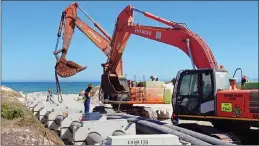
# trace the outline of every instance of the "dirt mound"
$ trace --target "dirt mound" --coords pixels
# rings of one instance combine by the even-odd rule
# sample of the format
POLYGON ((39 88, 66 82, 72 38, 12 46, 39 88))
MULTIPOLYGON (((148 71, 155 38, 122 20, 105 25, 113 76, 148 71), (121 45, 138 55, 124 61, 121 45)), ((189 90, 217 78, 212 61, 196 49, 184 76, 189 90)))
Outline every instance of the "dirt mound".
POLYGON ((15 91, 11 90, 5 90, 7 88, 0 88, 4 90, 1 90, 0 89, 2 102, 1 103, 1 144, 4 145, 64 145, 62 140, 57 136, 57 134, 44 127, 36 118, 18 99, 18 98, 22 98, 21 94, 15 91))

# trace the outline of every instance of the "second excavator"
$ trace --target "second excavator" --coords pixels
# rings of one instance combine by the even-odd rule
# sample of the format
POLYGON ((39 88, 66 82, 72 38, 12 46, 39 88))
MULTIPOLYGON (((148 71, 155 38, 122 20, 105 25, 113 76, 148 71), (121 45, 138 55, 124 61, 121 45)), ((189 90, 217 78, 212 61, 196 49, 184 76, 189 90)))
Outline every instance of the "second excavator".
MULTIPOLYGON (((116 25, 111 44, 112 50, 112 60, 107 61, 107 70, 102 76, 102 82, 101 87, 104 94, 117 95, 117 99, 113 101, 108 101, 105 103, 121 104, 122 99, 121 95, 126 96, 124 104, 129 105, 140 103, 137 101, 132 101, 132 96, 129 94, 127 84, 121 84, 121 86, 118 84, 126 79, 120 80, 120 74, 116 73, 116 67, 123 53, 130 35, 133 34, 140 36, 177 47, 186 53, 192 61, 193 69, 187 69, 179 71, 177 75, 172 98, 173 114, 183 119, 194 119, 211 121, 215 127, 226 127, 236 129, 243 129, 250 128, 250 126, 258 126, 258 118, 259 104, 258 89, 245 89, 239 90, 235 88, 235 81, 230 80, 227 69, 226 71, 222 65, 219 67, 208 45, 196 34, 191 31, 181 23, 172 22, 145 12, 139 10, 129 5, 124 9, 122 11, 117 18, 116 25), (167 28, 161 27, 146 26, 137 24, 134 24, 133 13, 134 11, 138 12, 147 17, 162 23, 168 26, 167 28)), ((153 99, 143 98, 143 102, 147 103, 154 100, 153 99)), ((243 71, 239 67, 237 70, 243 71)))

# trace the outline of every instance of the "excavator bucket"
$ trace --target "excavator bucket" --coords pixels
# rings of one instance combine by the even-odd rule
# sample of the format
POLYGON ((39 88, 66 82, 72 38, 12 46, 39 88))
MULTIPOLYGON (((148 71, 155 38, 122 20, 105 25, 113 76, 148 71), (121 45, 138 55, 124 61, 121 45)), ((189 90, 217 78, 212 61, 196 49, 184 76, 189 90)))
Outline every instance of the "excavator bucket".
POLYGON ((65 78, 66 77, 70 77, 81 71, 85 70, 88 67, 84 66, 81 66, 76 63, 72 61, 68 61, 67 60, 63 61, 59 61, 57 62, 55 67, 56 69, 57 74, 61 77, 65 78))

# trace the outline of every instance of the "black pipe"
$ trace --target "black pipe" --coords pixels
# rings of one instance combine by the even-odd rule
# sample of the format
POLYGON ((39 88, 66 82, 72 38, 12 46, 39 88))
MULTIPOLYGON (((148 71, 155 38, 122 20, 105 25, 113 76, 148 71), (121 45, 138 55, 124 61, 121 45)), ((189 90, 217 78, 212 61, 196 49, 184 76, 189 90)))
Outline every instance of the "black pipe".
POLYGON ((202 140, 208 142, 212 144, 221 145, 236 145, 231 143, 230 143, 222 141, 222 140, 216 138, 200 133, 193 131, 180 127, 166 123, 159 121, 151 119, 145 119, 145 118, 132 115, 125 114, 121 117, 125 116, 123 117, 132 117, 140 119, 149 121, 157 124, 162 125, 169 128, 179 131, 183 133, 185 133, 189 135, 202 140))
MULTIPOLYGON (((170 125, 170 124, 155 120, 150 119, 146 119, 148 121, 153 122, 157 124, 162 125, 169 128, 179 131, 183 133, 185 133, 189 135, 202 140, 208 142, 212 144, 221 145, 233 145, 235 144, 225 142, 216 138, 209 136, 207 136, 207 135, 196 132, 183 128, 173 125, 170 125)), ((126 117, 132 117, 142 119, 144 120, 145 118, 131 115, 123 115, 126 117)))
MULTIPOLYGON (((172 134, 177 136, 182 139, 191 143, 191 144, 198 145, 210 145, 210 144, 206 142, 190 136, 181 132, 175 131, 167 127, 162 126, 145 120, 140 120, 136 118, 127 118, 127 120, 131 122, 136 123, 136 125, 137 129, 143 131, 141 132, 156 134, 172 134)), ((109 117, 110 119, 113 117, 109 117)), ((118 118, 118 115, 117 117, 114 118, 118 118)))
POLYGON ((140 124, 139 128, 140 127, 145 126, 147 129, 147 127, 156 130, 154 131, 158 131, 161 134, 172 134, 177 136, 185 141, 187 141, 191 143, 191 144, 198 145, 212 145, 206 142, 196 138, 188 135, 184 133, 177 131, 174 130, 167 127, 162 126, 148 121, 143 120, 139 120, 135 118, 129 118, 126 120, 137 123, 138 124, 140 124))
POLYGON ((235 144, 225 142, 216 138, 208 136, 207 135, 192 131, 187 129, 172 125, 159 121, 150 119, 146 119, 142 117, 131 115, 126 114, 122 114, 118 113, 120 114, 112 114, 117 116, 115 117, 121 116, 123 118, 134 118, 148 121, 154 123, 155 123, 162 126, 162 125, 166 127, 170 128, 174 130, 176 130, 182 133, 185 133, 189 135, 202 140, 208 142, 212 144, 221 145, 233 145, 235 144))
POLYGON ((169 128, 185 133, 189 133, 187 134, 203 140, 212 144, 221 145, 233 145, 235 144, 225 142, 216 138, 209 136, 207 136, 207 135, 196 132, 186 129, 176 126, 167 124, 164 125, 164 126, 169 128))

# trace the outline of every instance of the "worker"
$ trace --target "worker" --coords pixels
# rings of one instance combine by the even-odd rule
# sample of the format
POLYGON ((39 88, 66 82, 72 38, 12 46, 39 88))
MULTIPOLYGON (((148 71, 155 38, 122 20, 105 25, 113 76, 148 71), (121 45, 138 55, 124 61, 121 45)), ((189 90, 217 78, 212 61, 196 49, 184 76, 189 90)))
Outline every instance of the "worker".
POLYGON ((88 87, 85 91, 84 95, 85 99, 84 104, 85 109, 85 113, 89 113, 90 111, 90 92, 92 88, 92 84, 88 84, 88 87))
POLYGON ((45 101, 49 101, 49 98, 53 97, 52 96, 52 91, 49 87, 48 91, 47 100, 45 101))

